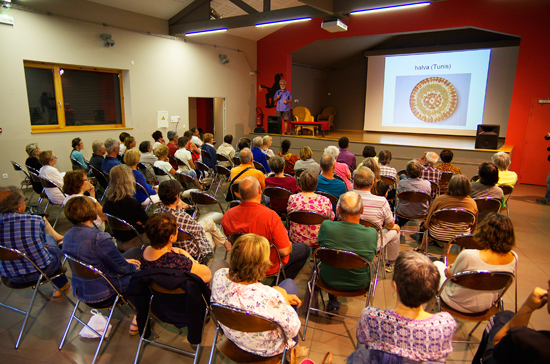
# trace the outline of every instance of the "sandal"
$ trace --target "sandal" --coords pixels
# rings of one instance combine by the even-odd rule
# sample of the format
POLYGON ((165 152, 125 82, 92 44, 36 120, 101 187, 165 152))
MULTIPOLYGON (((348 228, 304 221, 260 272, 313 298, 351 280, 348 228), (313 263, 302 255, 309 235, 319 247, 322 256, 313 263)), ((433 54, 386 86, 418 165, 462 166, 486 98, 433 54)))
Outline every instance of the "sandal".
POLYGON ((129 334, 132 336, 139 334, 139 330, 138 326, 132 323, 130 326, 129 330, 129 334))

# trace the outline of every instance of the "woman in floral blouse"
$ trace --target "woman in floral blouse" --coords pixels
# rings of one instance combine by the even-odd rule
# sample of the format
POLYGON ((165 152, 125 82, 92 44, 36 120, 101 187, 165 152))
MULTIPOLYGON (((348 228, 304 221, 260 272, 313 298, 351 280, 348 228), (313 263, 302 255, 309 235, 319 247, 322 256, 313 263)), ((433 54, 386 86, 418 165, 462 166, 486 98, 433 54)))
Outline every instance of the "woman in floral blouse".
MULTIPOLYGON (((213 277, 211 302, 227 305, 247 311, 263 317, 271 319, 281 326, 287 338, 287 349, 296 346, 299 357, 307 353, 307 348, 298 348, 298 333, 301 325, 297 312, 301 302, 297 296, 297 287, 293 280, 287 279, 280 283, 278 287, 270 287, 259 282, 265 277, 265 272, 271 264, 269 257, 270 251, 269 243, 266 238, 253 234, 245 234, 237 239, 231 250, 229 268, 219 269, 213 277)), ((234 343, 243 350, 262 357, 270 357, 281 354, 285 348, 285 341, 279 329, 263 332, 242 332, 230 329, 221 325, 225 335, 234 343)))
MULTIPOLYGON (((334 214, 330 200, 326 197, 319 195, 314 192, 316 190, 318 181, 318 175, 308 169, 301 174, 300 181, 302 189, 301 193, 291 195, 288 202, 287 212, 302 210, 317 212, 325 216, 330 220, 334 220, 334 214)), ((316 245, 319 231, 320 225, 303 225, 291 222, 290 231, 290 238, 293 243, 304 243, 310 245, 316 245)))

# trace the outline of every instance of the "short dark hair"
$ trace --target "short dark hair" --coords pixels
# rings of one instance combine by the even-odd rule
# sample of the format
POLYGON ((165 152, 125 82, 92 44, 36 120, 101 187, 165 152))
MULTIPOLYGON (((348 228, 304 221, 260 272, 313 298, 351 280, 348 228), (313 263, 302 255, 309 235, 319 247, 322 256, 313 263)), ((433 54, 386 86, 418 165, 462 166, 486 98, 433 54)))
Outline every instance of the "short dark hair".
POLYGON ((411 250, 400 253, 396 261, 393 276, 393 282, 395 282, 400 301, 406 306, 410 308, 416 308, 429 301, 434 298, 438 290, 440 278, 440 274, 438 270, 428 257, 423 254, 411 250))
POLYGON ((378 156, 379 161, 377 162, 382 165, 386 165, 390 163, 392 159, 392 155, 390 151, 388 150, 384 150, 380 152, 378 156))
POLYGON ((365 146, 362 154, 364 158, 375 157, 376 157, 376 152, 374 147, 372 146, 367 146, 369 145, 365 146))
POLYGON ((286 154, 289 150, 291 146, 291 144, 290 140, 286 139, 284 139, 281 144, 281 148, 282 154, 286 154))
POLYGON ((422 167, 420 163, 416 160, 411 160, 406 164, 406 168, 405 169, 407 173, 410 178, 417 178, 421 176, 422 171, 422 167))
POLYGON ((68 200, 64 207, 64 212, 67 219, 74 225, 81 224, 90 221, 94 221, 97 217, 96 206, 93 201, 89 197, 85 196, 76 196, 68 200))
POLYGON ((170 205, 176 202, 179 193, 183 190, 182 186, 179 181, 174 179, 170 179, 160 183, 158 189, 158 194, 159 198, 164 205, 170 205))
POLYGON ((316 190, 318 182, 318 174, 315 173, 310 170, 305 170, 300 176, 300 186, 302 187, 302 191, 305 192, 313 192, 316 190))
POLYGON ((224 142, 228 144, 232 144, 233 138, 234 137, 230 134, 228 134, 224 136, 224 142))
POLYGON ((244 141, 241 141, 238 145, 238 147, 239 151, 245 148, 248 148, 249 147, 249 143, 248 142, 243 140, 244 141))
POLYGON ((491 186, 495 186, 499 179, 499 173, 498 169, 494 163, 488 162, 484 162, 479 166, 478 173, 480 178, 479 182, 484 185, 491 186))
POLYGON ((164 247, 169 244, 171 236, 177 233, 177 225, 176 218, 172 214, 168 213, 162 213, 160 214, 156 214, 151 217, 147 221, 145 225, 145 231, 148 238, 153 249, 160 249, 164 247))
POLYGON ((85 170, 76 170, 74 171, 68 171, 63 178, 63 192, 68 195, 78 194, 80 191, 86 177, 85 170))
POLYGON ((443 149, 445 150, 442 150, 439 157, 444 163, 448 163, 452 161, 454 155, 452 151, 448 149, 443 149))
POLYGON ((511 251, 515 244, 515 235, 513 225, 510 219, 504 215, 492 212, 490 212, 478 226, 473 235, 474 239, 482 245, 485 249, 489 249, 497 253, 505 254, 511 251))
POLYGON ((81 139, 77 137, 73 139, 72 140, 71 144, 73 149, 80 144, 81 140, 81 139))
POLYGON ((187 136, 183 136, 179 138, 177 144, 179 148, 183 148, 186 147, 187 144, 189 139, 187 136))
POLYGON ((148 141, 142 141, 139 146, 139 151, 142 153, 148 153, 149 149, 151 145, 152 144, 148 141))
POLYGON ((160 130, 156 130, 154 133, 153 131, 152 138, 156 141, 161 138, 163 137, 163 135, 161 131, 160 130))
POLYGON ((189 130, 184 132, 184 136, 189 137, 187 138, 191 138, 192 134, 193 133, 189 130))
POLYGON ((193 127, 189 129, 191 130, 190 131, 194 134, 198 129, 197 127, 193 127))
POLYGON ((347 148, 349 145, 349 140, 348 138, 344 136, 339 139, 338 144, 341 149, 343 148, 347 148))
POLYGON ((16 212, 21 204, 25 201, 25 197, 21 191, 21 190, 14 186, 8 186, 10 187, 0 188, 0 214, 5 213, 11 213, 16 212))
POLYGON ((130 137, 130 134, 126 132, 122 132, 121 134, 120 132, 119 138, 120 142, 124 142, 127 137, 130 137))
POLYGON ((273 158, 272 156, 268 162, 270 168, 273 172, 277 174, 282 172, 284 169, 285 165, 285 161, 282 157, 278 156, 274 156, 273 158))
POLYGON ((376 184, 376 195, 383 197, 385 196, 390 187, 388 183, 382 180, 378 180, 376 184))
POLYGON ((448 184, 447 194, 453 196, 468 196, 471 191, 471 186, 468 179, 465 175, 460 174, 456 174, 451 177, 451 179, 448 184))

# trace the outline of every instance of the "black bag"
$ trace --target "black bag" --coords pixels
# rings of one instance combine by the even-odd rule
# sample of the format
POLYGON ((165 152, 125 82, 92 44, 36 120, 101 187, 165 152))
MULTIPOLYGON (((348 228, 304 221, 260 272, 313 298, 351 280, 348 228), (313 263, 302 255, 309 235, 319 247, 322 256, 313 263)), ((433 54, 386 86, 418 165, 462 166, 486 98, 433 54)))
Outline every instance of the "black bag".
POLYGON ((231 188, 233 184, 242 174, 251 169, 251 167, 247 167, 236 176, 231 181, 228 187, 228 191, 226 197, 226 201, 229 202, 235 200, 236 197, 234 195, 231 188))

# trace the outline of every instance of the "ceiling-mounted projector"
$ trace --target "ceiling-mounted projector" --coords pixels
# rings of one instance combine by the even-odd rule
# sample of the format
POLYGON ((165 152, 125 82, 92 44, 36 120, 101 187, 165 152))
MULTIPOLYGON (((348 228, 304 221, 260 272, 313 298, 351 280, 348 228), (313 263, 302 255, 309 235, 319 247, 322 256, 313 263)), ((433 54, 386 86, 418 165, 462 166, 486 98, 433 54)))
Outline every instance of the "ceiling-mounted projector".
POLYGON ((322 29, 327 30, 327 31, 332 33, 337 32, 347 31, 348 27, 346 24, 341 21, 342 20, 336 19, 338 20, 324 21, 322 22, 321 27, 322 29))

